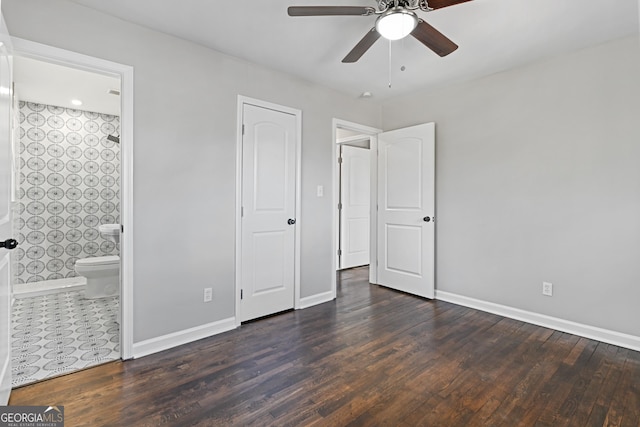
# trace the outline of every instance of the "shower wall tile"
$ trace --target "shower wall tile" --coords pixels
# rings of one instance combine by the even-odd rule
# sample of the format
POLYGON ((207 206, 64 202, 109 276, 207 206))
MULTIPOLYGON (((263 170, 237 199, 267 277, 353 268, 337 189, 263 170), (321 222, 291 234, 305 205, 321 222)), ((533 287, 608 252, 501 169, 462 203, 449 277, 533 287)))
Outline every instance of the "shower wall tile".
POLYGON ((74 269, 76 260, 95 256, 118 255, 119 249, 115 244, 101 237, 98 231, 99 224, 120 222, 120 146, 106 138, 109 134, 119 134, 119 117, 105 114, 21 101, 19 105, 19 145, 17 149, 19 175, 17 212, 15 225, 20 245, 13 253, 15 283, 26 283, 77 276, 74 269))

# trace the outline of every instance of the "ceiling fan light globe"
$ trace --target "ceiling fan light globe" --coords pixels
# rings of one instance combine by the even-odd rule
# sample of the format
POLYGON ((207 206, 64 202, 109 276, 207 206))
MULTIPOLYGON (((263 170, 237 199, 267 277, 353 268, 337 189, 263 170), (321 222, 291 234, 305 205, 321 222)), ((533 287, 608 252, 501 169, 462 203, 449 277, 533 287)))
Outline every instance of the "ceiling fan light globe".
POLYGON ((404 9, 393 9, 388 12, 380 16, 376 22, 376 29, 381 36, 389 40, 398 40, 403 38, 410 34, 417 26, 418 20, 415 14, 404 9))

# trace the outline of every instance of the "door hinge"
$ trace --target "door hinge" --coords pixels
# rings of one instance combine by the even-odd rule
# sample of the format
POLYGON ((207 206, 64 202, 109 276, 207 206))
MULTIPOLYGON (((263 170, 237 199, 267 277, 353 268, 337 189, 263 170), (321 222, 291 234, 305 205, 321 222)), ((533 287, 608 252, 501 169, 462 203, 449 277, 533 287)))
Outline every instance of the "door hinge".
POLYGON ((339 248, 337 252, 338 256, 341 256, 342 254, 342 250, 340 249, 339 248))
POLYGON ((121 233, 124 233, 124 227, 121 223, 121 233))
POLYGON ((341 164, 343 163, 343 159, 342 157, 338 157, 338 163, 341 164))
POLYGON ((244 208, 245 207, 241 206, 241 217, 245 216, 244 215, 244 208))
POLYGON ((246 125, 242 124, 242 135, 246 134, 245 133, 245 126, 246 125))
POLYGON ((243 291, 241 288, 241 292, 240 295, 242 301, 243 298, 243 291))
POLYGON ((342 203, 339 203, 338 205, 338 209, 341 210, 343 207, 342 203))

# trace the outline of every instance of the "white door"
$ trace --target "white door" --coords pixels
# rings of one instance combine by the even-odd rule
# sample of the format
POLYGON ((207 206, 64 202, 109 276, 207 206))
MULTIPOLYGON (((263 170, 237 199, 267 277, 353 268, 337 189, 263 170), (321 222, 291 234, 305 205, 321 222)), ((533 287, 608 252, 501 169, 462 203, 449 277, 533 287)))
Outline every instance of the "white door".
POLYGON ((378 284, 426 298, 434 298, 434 218, 435 164, 435 123, 430 123, 382 133, 378 137, 378 261, 377 278, 378 284))
POLYGON ((286 310, 294 307, 294 289, 296 178, 296 115, 246 104, 243 108, 242 175, 241 265, 241 295, 240 320, 245 321, 286 310))
MULTIPOLYGON (((0 33, 0 79, 0 243, 12 237, 11 206, 11 175, 12 171, 11 134, 10 117, 12 70, 9 46, 9 37, 2 17, 0 33)), ((0 248, 0 405, 7 405, 11 390, 11 365, 10 361, 11 299, 10 280, 11 276, 9 251, 5 248, 0 248)))
POLYGON ((370 153, 369 149, 354 146, 342 145, 341 149, 340 210, 340 261, 339 268, 343 269, 370 264, 369 252, 370 218, 370 153))

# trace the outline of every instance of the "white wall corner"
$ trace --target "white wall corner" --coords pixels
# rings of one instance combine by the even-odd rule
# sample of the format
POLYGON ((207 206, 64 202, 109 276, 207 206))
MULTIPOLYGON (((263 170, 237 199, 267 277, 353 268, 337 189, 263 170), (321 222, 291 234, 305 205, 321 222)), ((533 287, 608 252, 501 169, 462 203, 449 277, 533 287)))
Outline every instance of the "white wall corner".
POLYGON ((133 344, 133 357, 138 358, 162 351, 228 331, 236 328, 236 321, 235 317, 229 318, 188 329, 149 339, 133 344))
POLYGON ((333 291, 326 292, 306 297, 300 299, 300 303, 297 309, 303 309, 334 300, 335 298, 333 291))
POLYGON ((436 290, 436 299, 513 319, 595 340, 615 345, 637 351, 640 351, 640 337, 570 321, 537 313, 472 298, 447 292, 436 290))

